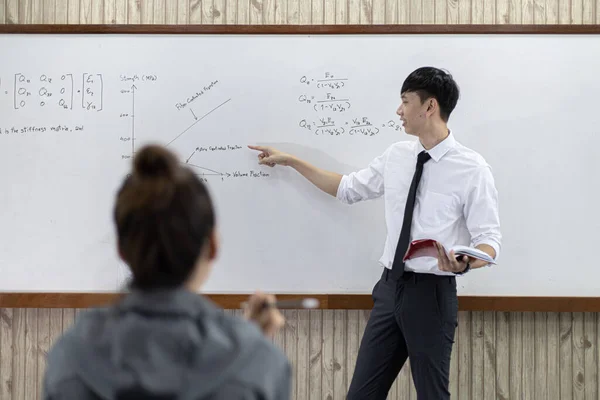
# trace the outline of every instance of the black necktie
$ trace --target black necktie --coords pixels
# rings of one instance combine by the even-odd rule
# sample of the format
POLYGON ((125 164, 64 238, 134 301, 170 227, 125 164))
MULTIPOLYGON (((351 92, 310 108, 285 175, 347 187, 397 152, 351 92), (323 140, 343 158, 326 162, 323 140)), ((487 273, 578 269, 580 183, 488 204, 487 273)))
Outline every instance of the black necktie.
POLYGON ((423 151, 418 154, 416 168, 411 184, 405 208, 403 222, 399 239, 395 254, 394 260, 392 266, 392 275, 395 280, 399 279, 404 274, 404 265, 403 258, 409 246, 413 212, 414 208, 417 190, 423 170, 424 164, 432 158, 427 152, 423 151))

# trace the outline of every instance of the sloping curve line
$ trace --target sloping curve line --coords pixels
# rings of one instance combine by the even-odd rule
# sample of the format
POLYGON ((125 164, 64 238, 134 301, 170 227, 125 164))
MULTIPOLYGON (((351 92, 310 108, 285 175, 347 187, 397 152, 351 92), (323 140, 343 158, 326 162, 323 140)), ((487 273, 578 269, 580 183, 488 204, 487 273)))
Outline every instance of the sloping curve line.
POLYGON ((218 175, 224 175, 224 174, 214 170, 196 165, 195 164, 187 163, 182 163, 182 164, 191 166, 192 167, 197 168, 199 169, 208 171, 218 175))
POLYGON ((231 101, 231 98, 224 102, 214 108, 205 114, 193 123, 187 128, 173 139, 165 145, 167 146, 167 147, 182 136, 184 134, 199 122, 210 114, 230 101, 231 101))

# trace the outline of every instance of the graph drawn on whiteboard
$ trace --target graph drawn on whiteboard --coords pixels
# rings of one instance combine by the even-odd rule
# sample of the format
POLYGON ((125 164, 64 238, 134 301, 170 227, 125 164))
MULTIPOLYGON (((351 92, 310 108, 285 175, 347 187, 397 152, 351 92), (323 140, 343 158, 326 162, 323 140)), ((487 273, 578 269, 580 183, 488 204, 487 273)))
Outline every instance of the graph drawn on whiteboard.
MULTIPOLYGON (((217 152, 240 153, 246 147, 238 144, 208 145, 200 144, 190 149, 189 156, 180 162, 191 168, 200 179, 205 183, 215 179, 223 181, 227 179, 256 178, 267 178, 271 174, 255 169, 226 169, 208 164, 203 155, 217 152)), ((166 147, 176 148, 183 151, 187 151, 185 145, 180 145, 180 140, 187 136, 192 138, 197 143, 207 139, 202 136, 202 124, 205 119, 216 118, 227 121, 225 112, 227 105, 234 99, 230 98, 217 104, 206 110, 194 109, 192 102, 196 97, 192 96, 188 102, 175 104, 178 110, 186 109, 191 111, 183 117, 193 120, 179 132, 175 134, 163 143, 166 147)), ((120 141, 130 143, 130 152, 122 155, 122 159, 131 159, 136 153, 139 136, 136 132, 136 122, 144 116, 136 109, 136 96, 140 96, 140 89, 133 83, 128 89, 124 89, 120 92, 131 96, 131 103, 129 111, 120 114, 120 118, 131 118, 130 134, 126 136, 121 136, 120 141)))

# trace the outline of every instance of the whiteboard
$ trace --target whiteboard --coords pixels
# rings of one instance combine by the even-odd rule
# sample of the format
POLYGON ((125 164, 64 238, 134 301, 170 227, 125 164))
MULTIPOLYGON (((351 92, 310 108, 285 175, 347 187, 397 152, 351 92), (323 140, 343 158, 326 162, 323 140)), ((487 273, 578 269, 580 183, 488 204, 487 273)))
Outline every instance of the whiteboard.
POLYGON ((600 126, 599 105, 600 37, 591 35, 337 35, 333 36, 287 35, 77 35, 0 35, 0 99, 0 181, 0 251, 1 291, 95 292, 120 290, 129 272, 118 258, 111 212, 116 190, 129 168, 135 150, 147 142, 166 144, 206 182, 216 204, 221 251, 205 290, 209 293, 245 293, 260 289, 278 293, 370 293, 382 270, 378 264, 386 233, 381 199, 348 206, 317 190, 292 169, 260 167, 248 144, 274 145, 324 168, 345 174, 363 167, 395 141, 414 140, 400 130, 396 113, 402 81, 415 68, 430 64, 450 70, 461 88, 461 98, 449 124, 459 142, 480 152, 492 166, 499 194, 503 243, 498 266, 475 271, 458 279, 459 295, 592 296, 600 294, 598 266, 594 254, 600 228, 600 188, 592 174, 599 171, 600 126))

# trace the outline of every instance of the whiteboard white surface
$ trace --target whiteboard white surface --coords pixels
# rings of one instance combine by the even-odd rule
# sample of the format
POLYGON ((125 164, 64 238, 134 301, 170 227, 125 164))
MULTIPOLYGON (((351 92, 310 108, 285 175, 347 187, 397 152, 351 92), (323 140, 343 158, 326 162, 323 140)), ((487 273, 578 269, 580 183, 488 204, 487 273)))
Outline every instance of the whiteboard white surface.
POLYGON ((167 144, 206 181, 215 201, 222 244, 220 256, 205 290, 210 293, 242 293, 260 289, 280 293, 369 293, 381 272, 378 262, 386 235, 381 200, 348 206, 319 191, 291 169, 257 166, 256 153, 246 148, 247 144, 268 144, 293 153, 321 167, 343 173, 362 168, 397 140, 414 140, 399 130, 396 112, 402 80, 417 67, 430 64, 450 70, 461 88, 461 98, 449 124, 459 142, 480 152, 492 166, 499 193, 503 243, 499 264, 458 278, 459 295, 592 296, 600 294, 594 251, 600 225, 598 173, 600 67, 599 36, 515 35, 298 36, 158 35, 1 35, 0 40, 0 170, 0 254, 0 291, 112 291, 120 289, 128 270, 118 259, 111 215, 115 191, 130 166, 132 151, 149 142, 167 144), (349 127, 370 124, 351 132, 349 127))

